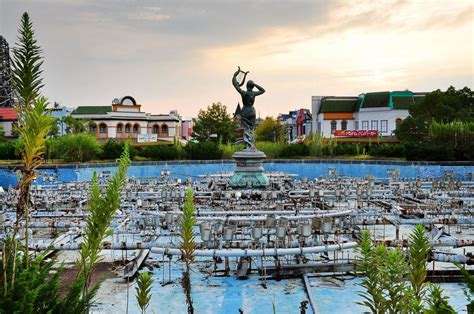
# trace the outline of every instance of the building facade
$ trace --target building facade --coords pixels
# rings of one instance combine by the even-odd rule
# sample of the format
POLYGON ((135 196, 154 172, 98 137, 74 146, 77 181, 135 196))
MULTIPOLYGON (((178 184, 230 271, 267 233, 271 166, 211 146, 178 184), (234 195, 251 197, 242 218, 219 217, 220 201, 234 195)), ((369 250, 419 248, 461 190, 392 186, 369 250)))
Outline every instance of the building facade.
POLYGON ((15 109, 10 107, 0 107, 0 126, 2 127, 4 134, 5 137, 14 137, 13 131, 14 125, 18 123, 18 115, 15 109))
POLYGON ((313 131, 318 132, 325 137, 332 137, 339 131, 359 131, 357 130, 374 131, 378 135, 384 137, 392 137, 397 126, 404 119, 409 116, 409 108, 414 104, 424 99, 426 93, 415 93, 408 91, 379 92, 367 93, 356 96, 312 96, 313 125, 313 131))
POLYGON ((289 143, 296 141, 310 135, 312 131, 312 127, 313 121, 312 115, 309 109, 301 109, 297 110, 291 111, 287 114, 279 114, 278 119, 286 129, 287 139, 289 143))
POLYGON ((95 134, 99 141, 106 141, 111 140, 124 141, 129 139, 133 142, 156 142, 169 144, 174 143, 175 139, 181 139, 181 118, 176 111, 172 111, 168 114, 161 114, 155 115, 141 111, 141 105, 137 104, 134 98, 130 96, 126 96, 119 99, 114 99, 111 106, 81 106, 76 108, 70 115, 76 119, 86 119, 90 121, 89 126, 89 131, 95 134))
POLYGON ((65 106, 61 106, 61 105, 55 102, 53 108, 50 108, 49 111, 50 115, 56 119, 57 119, 58 135, 62 136, 66 135, 67 124, 64 122, 64 118, 69 115, 73 112, 73 109, 65 106))

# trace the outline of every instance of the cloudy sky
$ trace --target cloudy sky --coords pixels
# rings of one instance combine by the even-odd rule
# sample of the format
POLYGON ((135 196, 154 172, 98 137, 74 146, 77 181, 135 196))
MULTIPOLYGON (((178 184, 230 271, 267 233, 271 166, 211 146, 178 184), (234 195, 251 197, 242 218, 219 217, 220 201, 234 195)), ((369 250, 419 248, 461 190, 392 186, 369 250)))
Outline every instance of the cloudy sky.
POLYGON ((44 93, 49 99, 73 107, 81 105, 109 105, 114 97, 133 95, 147 112, 164 113, 176 108, 183 116, 193 116, 213 102, 223 102, 232 112, 240 98, 231 85, 231 76, 238 66, 250 71, 249 77, 264 87, 268 91, 257 99, 256 108, 262 117, 303 107, 310 108, 312 95, 354 95, 368 91, 397 90, 429 91, 440 88, 474 86, 474 9, 472 0, 375 1, 371 0, 248 1, 228 0, 176 1, 36 0, 0 0, 0 33, 14 46, 21 14, 26 11, 30 14, 38 40, 44 51, 44 93))

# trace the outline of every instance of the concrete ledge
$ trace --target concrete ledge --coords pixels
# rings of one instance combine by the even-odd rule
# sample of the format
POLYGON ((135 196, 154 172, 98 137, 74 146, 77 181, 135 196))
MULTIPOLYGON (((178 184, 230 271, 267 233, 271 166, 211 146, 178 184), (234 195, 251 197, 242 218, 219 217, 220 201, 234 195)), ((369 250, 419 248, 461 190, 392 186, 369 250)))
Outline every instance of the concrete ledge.
MULTIPOLYGON (((419 165, 437 166, 474 166, 474 161, 413 161, 391 160, 378 160, 334 159, 267 159, 261 161, 266 164, 277 163, 285 163, 318 164, 365 164, 386 165, 421 166, 419 165)), ((185 160, 163 161, 141 161, 133 162, 131 166, 154 165, 179 165, 202 164, 235 164, 234 160, 228 160, 223 159, 219 160, 185 160)), ((76 168, 116 167, 117 163, 113 162, 95 163, 73 163, 47 164, 40 167, 40 169, 76 168)), ((0 169, 13 169, 20 164, 12 164, 10 165, 0 165, 0 169)))

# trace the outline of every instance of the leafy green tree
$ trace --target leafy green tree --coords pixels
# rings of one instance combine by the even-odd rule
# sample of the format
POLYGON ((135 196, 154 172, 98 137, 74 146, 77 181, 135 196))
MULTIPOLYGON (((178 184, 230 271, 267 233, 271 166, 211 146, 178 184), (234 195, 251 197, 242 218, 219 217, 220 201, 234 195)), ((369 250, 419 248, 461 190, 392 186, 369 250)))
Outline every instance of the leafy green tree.
POLYGON ((194 254, 196 247, 195 238, 195 234, 193 229, 197 221, 195 215, 195 207, 193 203, 193 192, 189 187, 186 192, 186 197, 180 227, 180 234, 181 240, 179 245, 181 252, 181 258, 185 263, 185 271, 183 271, 182 284, 188 307, 188 313, 190 314, 194 313, 193 300, 192 302, 191 291, 190 266, 194 259, 194 254))
POLYGON ((430 124, 434 120, 440 123, 448 123, 456 121, 469 122, 474 121, 473 93, 468 87, 458 90, 451 86, 444 92, 437 90, 427 94, 424 100, 413 105, 409 110, 410 116, 401 123, 395 132, 398 139, 404 143, 409 142, 421 143, 428 137, 430 124))
POLYGON ((285 129, 283 125, 277 120, 272 117, 267 117, 255 128, 255 137, 256 141, 277 142, 281 143, 285 142, 285 129))
POLYGON ((146 309, 149 305, 152 296, 151 294, 151 290, 153 282, 152 274, 148 272, 144 272, 139 274, 137 279, 136 296, 137 301, 140 308, 143 314, 145 313, 146 309))
POLYGON ((193 129, 193 137, 200 141, 208 140, 212 134, 216 134, 219 142, 224 143, 233 142, 235 138, 236 124, 227 111, 227 107, 219 102, 207 107, 207 110, 200 110, 197 119, 194 124, 193 129))

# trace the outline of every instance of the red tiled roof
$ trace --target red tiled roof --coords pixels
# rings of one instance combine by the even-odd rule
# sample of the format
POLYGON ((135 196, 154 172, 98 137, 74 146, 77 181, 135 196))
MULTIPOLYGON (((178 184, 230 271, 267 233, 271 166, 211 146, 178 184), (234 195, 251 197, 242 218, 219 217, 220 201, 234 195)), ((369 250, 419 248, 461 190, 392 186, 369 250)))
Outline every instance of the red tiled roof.
POLYGON ((14 120, 18 120, 18 116, 16 110, 13 108, 0 108, 0 120, 9 121, 14 120))

